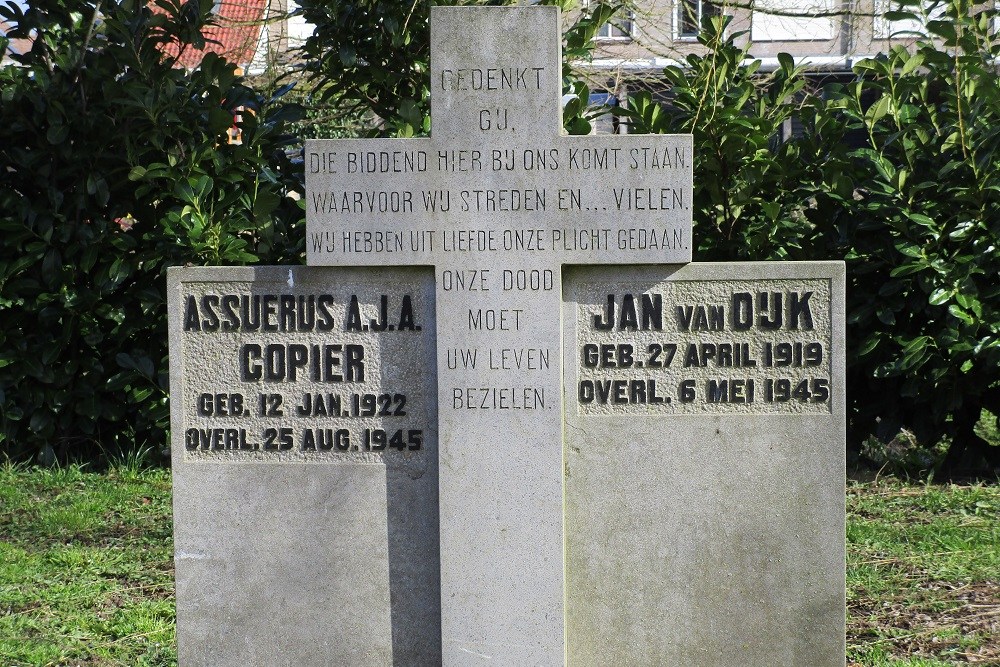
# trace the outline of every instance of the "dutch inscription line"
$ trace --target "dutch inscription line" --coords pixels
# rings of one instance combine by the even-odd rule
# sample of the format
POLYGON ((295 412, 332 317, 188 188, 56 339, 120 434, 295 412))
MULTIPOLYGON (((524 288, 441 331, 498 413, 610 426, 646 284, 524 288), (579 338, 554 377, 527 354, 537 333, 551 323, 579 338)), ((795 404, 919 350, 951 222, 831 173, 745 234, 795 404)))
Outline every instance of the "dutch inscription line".
POLYGON ((512 171, 520 164, 524 172, 516 181, 538 169, 552 173, 567 183, 576 183, 596 170, 631 171, 675 170, 683 174, 690 160, 684 147, 663 148, 663 156, 649 158, 650 147, 631 148, 632 160, 619 167, 618 149, 603 149, 604 159, 580 158, 580 152, 589 157, 595 149, 524 149, 517 161, 514 151, 497 151, 484 169, 480 150, 456 151, 470 154, 469 163, 440 151, 437 166, 428 166, 425 150, 416 151, 417 158, 399 159, 401 151, 356 153, 348 150, 344 175, 337 170, 337 150, 321 156, 310 153, 311 175, 339 177, 348 185, 377 176, 389 181, 397 174, 413 174, 408 182, 393 190, 331 190, 309 193, 310 212, 327 220, 339 230, 312 232, 308 241, 313 254, 332 253, 411 253, 430 256, 435 253, 564 252, 685 250, 688 242, 682 227, 651 224, 618 228, 599 226, 538 228, 516 223, 499 229, 474 226, 479 215, 501 213, 535 222, 535 214, 553 211, 564 213, 629 213, 637 215, 689 210, 689 193, 680 187, 586 189, 579 187, 524 188, 504 187, 462 189, 466 183, 481 183, 480 177, 449 179, 457 183, 453 189, 430 189, 446 175, 512 171), (456 229, 398 228, 399 220, 384 220, 385 228, 369 229, 355 227, 370 216, 400 219, 422 215, 433 216, 447 214, 464 226, 456 229), (369 168, 357 169, 358 162, 369 162, 369 168), (454 159, 462 166, 451 166, 454 159))

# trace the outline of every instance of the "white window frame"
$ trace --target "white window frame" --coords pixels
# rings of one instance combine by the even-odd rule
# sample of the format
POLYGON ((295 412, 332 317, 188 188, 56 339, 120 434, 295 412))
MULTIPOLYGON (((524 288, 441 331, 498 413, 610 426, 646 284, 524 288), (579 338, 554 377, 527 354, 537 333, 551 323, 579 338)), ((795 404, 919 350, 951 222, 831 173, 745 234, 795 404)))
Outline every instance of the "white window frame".
POLYGON ((711 2, 708 0, 675 0, 674 11, 674 39, 681 41, 695 41, 701 29, 701 24, 705 14, 705 10, 706 6, 713 6, 717 15, 722 15, 722 4, 715 2, 711 2), (684 33, 681 28, 686 10, 691 6, 695 6, 696 10, 694 18, 697 26, 695 33, 684 33))
POLYGON ((926 26, 928 21, 939 20, 946 16, 947 7, 942 2, 929 11, 925 4, 920 7, 906 7, 902 9, 912 12, 918 16, 916 20, 888 21, 883 15, 888 11, 901 9, 900 3, 889 0, 875 0, 875 14, 873 18, 873 40, 890 40, 925 38, 929 36, 926 26))
POLYGON ((829 42, 838 38, 840 28, 833 16, 815 16, 810 14, 827 14, 843 6, 841 0, 757 0, 754 6, 762 6, 761 10, 754 9, 751 16, 750 39, 755 42, 829 42), (788 11, 799 15, 770 14, 766 10, 769 5, 771 9, 788 11))
MULTIPOLYGON (((601 26, 594 38, 595 42, 624 42, 633 41, 637 35, 633 10, 627 10, 627 14, 625 18, 617 23, 609 22, 601 26), (615 31, 623 32, 627 34, 619 35, 611 34, 615 31)), ((582 0, 581 5, 584 10, 589 9, 591 5, 591 0, 582 0)))

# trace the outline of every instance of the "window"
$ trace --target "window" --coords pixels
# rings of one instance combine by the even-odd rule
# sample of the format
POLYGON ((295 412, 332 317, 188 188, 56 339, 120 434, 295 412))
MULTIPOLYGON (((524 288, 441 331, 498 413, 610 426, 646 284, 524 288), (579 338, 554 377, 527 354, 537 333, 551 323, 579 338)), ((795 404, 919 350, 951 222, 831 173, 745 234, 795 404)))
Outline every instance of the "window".
POLYGON ((698 35, 703 18, 720 15, 719 6, 705 0, 679 0, 676 5, 677 14, 676 18, 677 36, 683 38, 694 38, 698 35))
POLYGON ((602 112, 599 116, 591 120, 592 128, 592 134, 623 134, 627 131, 618 112, 620 104, 618 99, 614 94, 607 92, 591 92, 589 99, 589 107, 602 112))
POLYGON ((632 13, 628 11, 627 16, 624 20, 620 19, 611 21, 603 25, 598 31, 595 37, 597 39, 615 39, 619 40, 632 38, 633 26, 632 13))
MULTIPOLYGON (((634 13, 630 10, 625 12, 625 16, 617 16, 609 22, 602 25, 595 36, 595 40, 629 40, 633 38, 634 30, 634 13)), ((581 4, 584 9, 589 9, 593 3, 589 0, 584 0, 581 4)))
POLYGON ((832 40, 841 20, 839 16, 835 24, 833 15, 842 7, 841 0, 755 0, 752 17, 751 38, 754 42, 773 41, 832 40))
POLYGON ((945 17, 947 6, 943 3, 922 2, 921 6, 905 5, 887 0, 876 0, 873 34, 876 39, 885 39, 923 37, 927 36, 926 22, 932 20, 940 20, 945 17), (915 15, 915 19, 906 19, 891 21, 885 18, 884 13, 891 10, 910 12, 915 15))

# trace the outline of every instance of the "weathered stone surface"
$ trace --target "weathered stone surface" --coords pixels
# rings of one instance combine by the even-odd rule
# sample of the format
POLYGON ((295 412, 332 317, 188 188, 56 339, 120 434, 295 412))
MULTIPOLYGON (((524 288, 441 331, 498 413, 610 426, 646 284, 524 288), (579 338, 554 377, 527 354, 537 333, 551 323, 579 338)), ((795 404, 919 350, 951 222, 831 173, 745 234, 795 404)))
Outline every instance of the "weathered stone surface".
POLYGON ((432 138, 409 139, 313 140, 306 144, 307 256, 309 265, 450 264, 489 261, 502 264, 519 255, 539 263, 645 263, 686 262, 691 260, 692 140, 690 135, 561 136, 561 66, 558 10, 554 7, 433 7, 431 52, 432 138))
POLYGON ((574 665, 843 666, 845 651, 845 534, 844 266, 832 263, 692 264, 682 267, 631 267, 573 268, 564 283, 565 453, 568 663, 574 665), (614 305, 607 331, 609 294, 614 305))
POLYGON ((308 263, 326 265, 435 264, 438 295, 438 362, 441 456, 442 635, 444 664, 464 667, 477 664, 556 665, 564 662, 564 601, 560 307, 561 265, 568 262, 589 263, 690 261, 692 139, 688 136, 561 137, 559 13, 555 7, 481 8, 434 7, 432 11, 431 67, 432 139, 312 141, 306 145, 308 263))
POLYGON ((432 12, 433 139, 312 141, 306 145, 308 261, 321 266, 397 266, 393 269, 189 269, 171 271, 170 288, 179 654, 182 664, 507 665, 842 665, 844 653, 844 427, 843 264, 673 265, 691 258, 691 138, 670 136, 560 137, 558 12, 553 8, 435 8, 432 12), (259 297, 271 331, 235 326, 228 296, 259 297), (299 297, 329 295, 330 330, 299 324, 299 297), (276 394, 291 413, 272 414, 276 394))
POLYGON ((186 666, 439 665, 440 647, 434 289, 429 269, 364 270, 296 267, 228 268, 170 269, 169 291, 177 627, 179 663, 186 666))

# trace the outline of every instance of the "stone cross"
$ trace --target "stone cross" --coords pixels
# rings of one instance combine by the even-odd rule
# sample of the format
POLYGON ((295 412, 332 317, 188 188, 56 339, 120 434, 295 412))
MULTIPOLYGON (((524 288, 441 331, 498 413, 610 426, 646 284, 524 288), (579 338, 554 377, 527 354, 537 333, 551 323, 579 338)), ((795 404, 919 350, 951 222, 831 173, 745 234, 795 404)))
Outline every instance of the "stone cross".
POLYGON ((436 278, 443 664, 562 665, 565 655, 561 266, 565 264, 653 264, 691 261, 692 139, 688 136, 561 137, 561 53, 557 7, 432 8, 431 57, 432 138, 310 141, 306 144, 308 265, 342 266, 434 265, 436 278))

